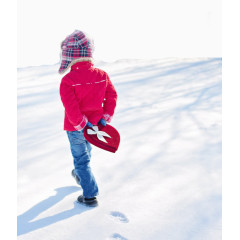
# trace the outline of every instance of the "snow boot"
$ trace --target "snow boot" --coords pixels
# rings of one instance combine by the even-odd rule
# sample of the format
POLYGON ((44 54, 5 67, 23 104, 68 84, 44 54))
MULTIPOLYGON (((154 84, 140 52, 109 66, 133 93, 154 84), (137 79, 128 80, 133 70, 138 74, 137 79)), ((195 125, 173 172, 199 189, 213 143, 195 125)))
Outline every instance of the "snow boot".
POLYGON ((71 173, 72 177, 76 180, 77 184, 81 185, 80 184, 80 179, 79 178, 75 173, 74 168, 71 173))
POLYGON ((82 195, 80 195, 77 200, 78 202, 79 203, 86 206, 91 207, 96 207, 98 206, 98 202, 96 197, 90 198, 86 198, 82 195))

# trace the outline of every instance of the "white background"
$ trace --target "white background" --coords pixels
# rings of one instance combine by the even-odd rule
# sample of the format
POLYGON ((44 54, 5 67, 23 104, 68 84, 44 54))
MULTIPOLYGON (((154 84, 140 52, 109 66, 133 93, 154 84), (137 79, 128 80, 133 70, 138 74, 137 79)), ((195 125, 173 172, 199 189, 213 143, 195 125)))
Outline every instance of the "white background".
POLYGON ((184 57, 221 57, 221 2, 218 0, 158 0, 160 1, 152 0, 145 1, 127 0, 117 1, 107 0, 99 1, 95 0, 91 1, 72 0, 66 1, 61 0, 57 1, 41 0, 43 1, 21 0, 18 5, 18 67, 22 67, 57 63, 59 60, 60 42, 68 35, 72 33, 75 29, 84 30, 92 36, 95 42, 95 49, 94 58, 101 60, 113 61, 117 59, 141 58, 184 57))

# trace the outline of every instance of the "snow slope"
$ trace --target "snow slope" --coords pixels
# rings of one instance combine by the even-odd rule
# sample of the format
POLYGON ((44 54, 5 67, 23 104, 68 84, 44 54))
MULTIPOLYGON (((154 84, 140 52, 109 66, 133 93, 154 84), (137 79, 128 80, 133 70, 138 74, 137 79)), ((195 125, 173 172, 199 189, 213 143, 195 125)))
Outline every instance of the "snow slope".
POLYGON ((18 69, 18 240, 25 240, 102 240, 106 239, 119 240, 216 240, 221 239, 221 71, 221 59, 210 58, 188 59, 169 59, 153 60, 120 60, 113 63, 98 62, 94 65, 108 72, 118 92, 118 104, 112 124, 118 129, 121 135, 120 149, 114 154, 93 147, 92 168, 99 185, 100 193, 99 197, 100 207, 92 209, 84 207, 74 202, 82 189, 76 185, 70 174, 73 167, 72 159, 66 134, 63 130, 63 109, 58 92, 61 76, 57 74, 58 65, 31 67, 18 69))

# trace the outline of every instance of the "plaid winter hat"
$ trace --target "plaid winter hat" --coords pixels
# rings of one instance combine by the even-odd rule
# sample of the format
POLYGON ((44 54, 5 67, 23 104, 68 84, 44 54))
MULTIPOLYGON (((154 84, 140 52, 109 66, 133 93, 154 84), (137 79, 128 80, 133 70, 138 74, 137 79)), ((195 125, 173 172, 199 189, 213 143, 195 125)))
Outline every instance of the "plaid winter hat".
POLYGON ((66 37, 64 41, 61 44, 62 53, 61 54, 61 65, 59 69, 59 74, 64 73, 67 69, 81 58, 86 58, 86 61, 92 58, 92 54, 94 46, 93 47, 93 42, 90 38, 86 36, 86 34, 81 31, 77 30, 76 29, 73 33, 66 37))

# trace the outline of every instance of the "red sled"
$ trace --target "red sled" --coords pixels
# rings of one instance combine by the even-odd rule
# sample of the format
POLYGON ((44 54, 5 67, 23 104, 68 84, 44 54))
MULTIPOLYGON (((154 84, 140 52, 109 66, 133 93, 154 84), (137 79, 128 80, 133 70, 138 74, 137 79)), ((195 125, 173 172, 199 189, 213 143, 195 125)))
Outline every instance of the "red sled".
POLYGON ((111 152, 115 153, 118 149, 120 142, 120 135, 116 129, 110 125, 103 126, 103 125, 99 123, 98 125, 91 127, 86 126, 84 130, 84 135, 87 141, 95 146, 105 150, 111 152))

